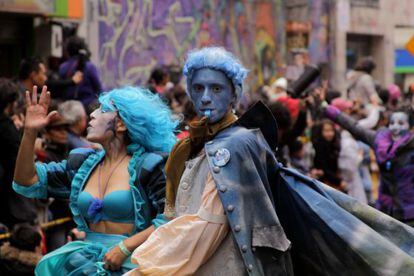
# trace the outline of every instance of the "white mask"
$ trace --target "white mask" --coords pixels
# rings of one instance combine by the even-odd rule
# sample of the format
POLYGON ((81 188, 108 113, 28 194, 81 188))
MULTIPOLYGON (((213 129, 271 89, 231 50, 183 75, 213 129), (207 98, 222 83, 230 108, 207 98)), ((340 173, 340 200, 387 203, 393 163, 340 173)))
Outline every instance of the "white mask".
POLYGON ((402 112, 397 112, 392 114, 390 120, 389 124, 389 128, 392 132, 393 138, 397 138, 403 135, 408 132, 409 128, 408 115, 402 112))

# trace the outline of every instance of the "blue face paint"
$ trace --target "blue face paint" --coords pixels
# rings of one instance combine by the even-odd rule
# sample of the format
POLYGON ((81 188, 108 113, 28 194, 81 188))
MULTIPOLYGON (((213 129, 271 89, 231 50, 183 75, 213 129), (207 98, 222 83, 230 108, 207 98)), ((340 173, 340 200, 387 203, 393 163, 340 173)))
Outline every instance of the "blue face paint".
POLYGON ((194 72, 189 89, 191 98, 194 104, 197 114, 201 117, 208 117, 210 123, 214 123, 222 119, 227 112, 231 109, 233 104, 235 101, 235 95, 233 91, 233 86, 231 82, 223 72, 216 70, 206 68, 200 69, 194 72))

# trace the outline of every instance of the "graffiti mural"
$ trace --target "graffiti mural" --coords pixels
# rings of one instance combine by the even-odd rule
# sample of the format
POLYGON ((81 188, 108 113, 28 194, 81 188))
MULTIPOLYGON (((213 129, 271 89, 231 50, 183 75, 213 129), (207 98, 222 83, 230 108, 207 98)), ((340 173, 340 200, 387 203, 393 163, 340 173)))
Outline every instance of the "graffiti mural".
POLYGON ((283 63, 284 48, 277 45, 284 45, 283 38, 284 26, 281 19, 281 0, 266 1, 232 0, 227 1, 213 0, 100 0, 99 5, 99 44, 100 68, 105 88, 128 84, 145 84, 152 68, 158 64, 167 65, 175 64, 182 65, 186 53, 191 49, 208 45, 216 45, 223 46, 235 53, 252 72, 250 82, 256 84, 262 84, 269 81, 276 73, 277 68, 283 63))

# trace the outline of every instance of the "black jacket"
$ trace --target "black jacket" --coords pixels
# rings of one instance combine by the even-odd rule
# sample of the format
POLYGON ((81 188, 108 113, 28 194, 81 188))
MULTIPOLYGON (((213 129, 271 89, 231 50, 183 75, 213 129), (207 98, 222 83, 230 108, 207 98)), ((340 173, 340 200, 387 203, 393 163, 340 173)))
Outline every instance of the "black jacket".
POLYGON ((0 165, 1 169, 0 180, 0 207, 2 211, 0 213, 0 221, 10 227, 17 223, 29 222, 29 223, 34 221, 36 217, 36 212, 34 202, 34 200, 26 198, 16 193, 12 188, 12 184, 17 154, 21 139, 21 133, 16 128, 12 120, 4 115, 0 115, 0 165))

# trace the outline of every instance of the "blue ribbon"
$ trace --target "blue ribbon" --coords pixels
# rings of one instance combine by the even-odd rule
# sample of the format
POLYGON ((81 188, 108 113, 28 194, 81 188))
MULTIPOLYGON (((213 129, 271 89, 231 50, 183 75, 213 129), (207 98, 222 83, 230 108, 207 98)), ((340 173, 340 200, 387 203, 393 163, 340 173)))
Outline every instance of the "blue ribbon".
POLYGON ((93 223, 95 224, 102 220, 103 214, 103 202, 102 200, 98 198, 94 198, 89 207, 87 213, 88 211, 88 216, 91 218, 93 223))

